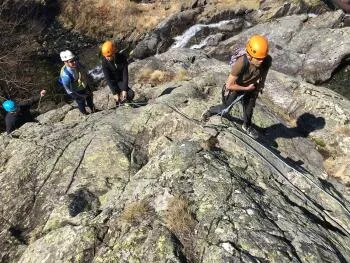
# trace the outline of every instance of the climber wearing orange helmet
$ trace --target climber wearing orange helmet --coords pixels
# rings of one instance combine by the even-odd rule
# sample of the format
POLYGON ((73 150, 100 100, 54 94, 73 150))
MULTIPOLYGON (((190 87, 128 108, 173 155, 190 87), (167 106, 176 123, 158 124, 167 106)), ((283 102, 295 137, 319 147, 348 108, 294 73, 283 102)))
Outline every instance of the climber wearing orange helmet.
POLYGON ((211 107, 208 111, 203 114, 203 120, 208 121, 210 116, 218 114, 228 113, 236 102, 242 98, 243 110, 243 122, 242 129, 249 135, 254 138, 258 137, 258 133, 252 126, 252 118, 254 106, 259 93, 264 87, 267 74, 272 62, 272 58, 268 55, 269 45, 266 37, 259 35, 253 35, 248 41, 246 45, 246 53, 238 58, 232 66, 230 74, 224 86, 222 94, 222 104, 211 107))
POLYGON ((128 64, 126 56, 120 53, 117 53, 115 45, 110 41, 106 41, 102 46, 101 50, 103 55, 102 62, 102 67, 105 79, 111 91, 116 102, 117 106, 126 101, 131 101, 134 97, 134 91, 128 87, 128 64))

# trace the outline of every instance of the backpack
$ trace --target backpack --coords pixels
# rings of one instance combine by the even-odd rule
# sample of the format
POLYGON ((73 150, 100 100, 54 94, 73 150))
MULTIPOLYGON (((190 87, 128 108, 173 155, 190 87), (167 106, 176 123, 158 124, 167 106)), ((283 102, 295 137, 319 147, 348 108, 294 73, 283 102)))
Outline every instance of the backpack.
MULTIPOLYGON (((229 65, 231 66, 236 62, 239 57, 244 56, 244 60, 243 58, 244 63, 243 67, 241 71, 238 76, 238 81, 241 81, 244 74, 248 71, 249 67, 249 61, 246 55, 246 50, 243 48, 236 48, 233 53, 233 54, 230 59, 229 65)), ((222 97, 223 99, 226 98, 231 91, 231 90, 226 89, 226 84, 224 84, 222 90, 222 97)))

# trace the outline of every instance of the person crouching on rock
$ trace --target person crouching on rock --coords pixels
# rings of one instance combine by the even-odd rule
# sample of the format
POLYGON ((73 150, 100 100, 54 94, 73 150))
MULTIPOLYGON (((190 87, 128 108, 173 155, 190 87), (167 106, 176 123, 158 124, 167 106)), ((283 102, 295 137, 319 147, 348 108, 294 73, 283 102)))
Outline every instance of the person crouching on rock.
POLYGON ((264 36, 258 35, 253 35, 248 41, 246 45, 246 53, 238 58, 232 66, 230 74, 225 84, 222 94, 222 104, 213 106, 206 112, 202 115, 203 121, 208 121, 210 116, 219 114, 230 111, 235 101, 241 97, 243 106, 243 122, 242 129, 249 135, 254 138, 258 138, 258 133, 252 126, 252 118, 254 106, 259 93, 264 87, 267 74, 272 62, 272 58, 268 54, 269 44, 268 46, 268 41, 264 36))
POLYGON ((7 112, 5 118, 6 131, 8 135, 9 134, 16 129, 17 129, 27 122, 33 122, 35 121, 34 117, 31 113, 30 110, 32 105, 40 101, 41 97, 45 96, 46 92, 46 90, 41 90, 40 95, 33 97, 30 99, 21 103, 17 104, 12 100, 7 100, 2 103, 2 105, 3 109, 7 112))
POLYGON ((102 67, 105 79, 111 91, 116 102, 116 105, 119 106, 123 103, 132 101, 134 97, 134 92, 128 85, 128 64, 126 56, 120 53, 117 53, 115 45, 110 41, 106 41, 102 46, 102 56, 103 54, 102 63, 102 67))
POLYGON ((86 104, 90 108, 91 112, 95 112, 95 108, 93 102, 92 92, 91 89, 93 86, 92 81, 83 65, 80 63, 78 61, 74 54, 68 50, 60 52, 60 57, 64 65, 61 69, 60 76, 60 82, 71 99, 75 100, 78 105, 79 110, 82 114, 86 115, 88 114, 85 108, 86 104))

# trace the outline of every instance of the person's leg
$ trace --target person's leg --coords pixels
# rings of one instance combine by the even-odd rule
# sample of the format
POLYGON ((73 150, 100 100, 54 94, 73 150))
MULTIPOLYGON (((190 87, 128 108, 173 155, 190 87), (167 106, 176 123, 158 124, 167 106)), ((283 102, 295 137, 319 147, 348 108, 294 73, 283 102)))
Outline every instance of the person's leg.
POLYGON ((251 121, 255 104, 257 97, 258 94, 256 93, 248 93, 243 99, 243 116, 244 122, 242 126, 242 129, 251 137, 255 139, 257 139, 259 137, 259 133, 252 127, 252 121, 251 121))
POLYGON ((92 94, 88 94, 88 96, 86 98, 86 102, 92 113, 95 112, 95 107, 93 103, 93 98, 92 94))
POLYGON ((246 127, 250 127, 252 125, 252 121, 251 121, 255 104, 257 98, 257 94, 254 92, 248 92, 243 98, 242 102, 243 106, 243 120, 244 124, 246 127))
POLYGON ((231 91, 227 96, 223 96, 222 99, 222 104, 211 106, 208 111, 203 114, 202 119, 206 121, 212 116, 215 115, 222 113, 225 109, 226 113, 230 112, 231 108, 232 108, 232 104, 235 100, 238 97, 239 93, 234 91, 231 91))
POLYGON ((85 110, 86 103, 85 105, 85 100, 76 100, 79 109, 82 114, 87 115, 86 108, 85 110))
POLYGON ((75 100, 78 106, 78 108, 81 113, 85 115, 87 114, 85 107, 86 106, 85 101, 85 97, 83 95, 79 94, 70 94, 70 97, 74 100, 75 100))
POLYGON ((117 93, 112 95, 118 95, 119 97, 119 101, 116 100, 116 105, 118 108, 121 104, 120 98, 121 94, 121 88, 120 88, 122 84, 122 82, 117 82, 117 87, 118 87, 116 92, 117 93))
POLYGON ((135 92, 129 87, 128 86, 127 93, 127 99, 125 99, 129 102, 130 102, 134 99, 135 95, 135 92))
POLYGON ((95 106, 93 102, 93 94, 92 90, 88 85, 85 90, 84 89, 86 99, 86 103, 89 108, 90 108, 91 112, 92 113, 96 111, 95 106))

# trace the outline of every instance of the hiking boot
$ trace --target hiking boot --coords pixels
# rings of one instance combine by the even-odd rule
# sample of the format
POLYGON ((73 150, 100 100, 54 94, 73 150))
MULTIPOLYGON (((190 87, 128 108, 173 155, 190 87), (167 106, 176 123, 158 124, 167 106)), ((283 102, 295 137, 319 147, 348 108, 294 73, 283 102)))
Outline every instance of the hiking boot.
POLYGON ((204 122, 208 122, 210 117, 211 117, 211 115, 209 111, 206 111, 202 116, 202 121, 204 122))
POLYGON ((257 139, 259 136, 258 132, 251 126, 248 126, 245 124, 242 125, 242 129, 245 133, 246 131, 246 134, 254 139, 257 139))

